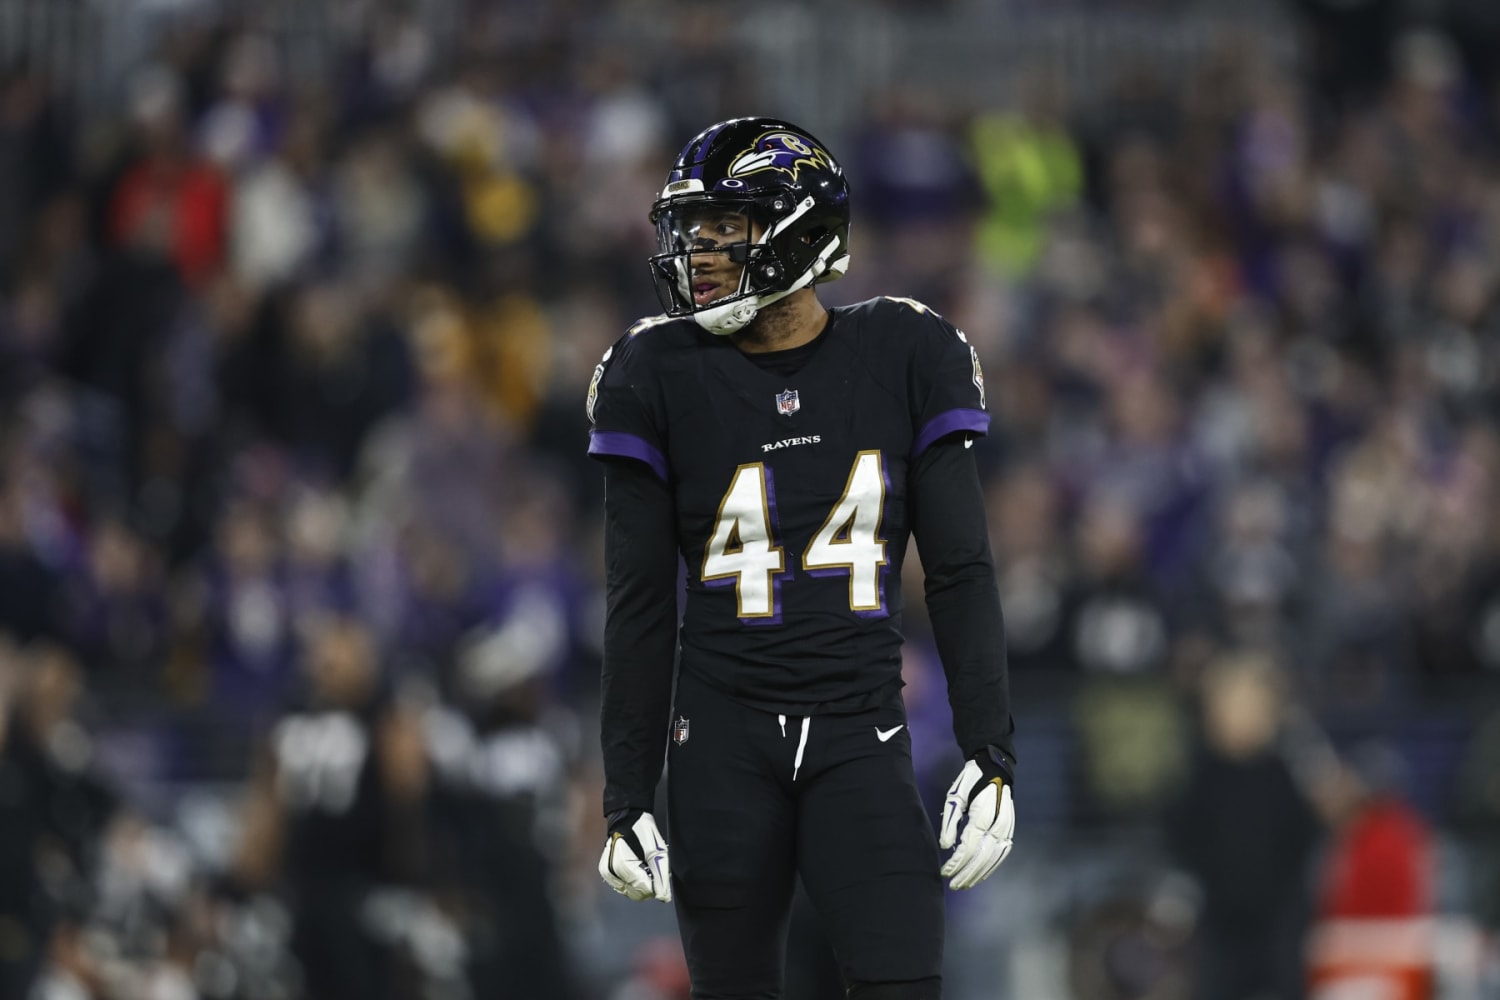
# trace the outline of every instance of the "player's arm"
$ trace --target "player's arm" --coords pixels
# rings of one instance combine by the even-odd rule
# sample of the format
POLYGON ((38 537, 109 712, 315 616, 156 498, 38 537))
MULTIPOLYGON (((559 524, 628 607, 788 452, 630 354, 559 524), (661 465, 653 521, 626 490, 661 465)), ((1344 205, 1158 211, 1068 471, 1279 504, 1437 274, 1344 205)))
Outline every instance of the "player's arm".
POLYGON ((947 682, 957 741, 967 758, 994 746, 1013 762, 1014 754, 1004 627, 993 557, 989 545, 984 496, 972 450, 966 446, 965 434, 954 434, 926 450, 917 460, 910 479, 912 526, 925 574, 926 605, 947 682))
POLYGON ((971 758, 991 746, 1013 761, 1013 750, 1003 623, 993 559, 988 543, 985 502, 971 443, 989 430, 983 373, 977 352, 963 333, 927 307, 910 299, 891 299, 890 321, 911 344, 910 376, 913 440, 908 484, 912 529, 926 574, 926 598, 934 635, 947 678, 956 736, 965 755, 971 758))
POLYGON ((1003 620, 988 533, 983 492, 973 454, 963 433, 940 439, 917 458, 910 479, 913 531, 924 568, 927 607, 937 648, 945 671, 956 737, 968 761, 947 792, 940 839, 943 849, 956 848, 941 870, 955 888, 970 888, 989 876, 1009 854, 1015 821, 1012 798, 1015 764, 1003 620), (959 826, 965 816, 969 818, 960 837, 959 826))
POLYGON ((977 352, 962 332, 919 303, 895 299, 893 319, 910 330, 912 349, 910 377, 914 440, 909 485, 912 527, 926 574, 926 600, 936 643, 946 675, 956 737, 968 760, 947 793, 939 843, 944 848, 956 848, 941 870, 955 888, 968 888, 988 877, 1010 851, 1014 822, 1012 792, 1015 764, 1003 621, 988 534, 983 493, 970 444, 974 435, 987 433, 989 424, 983 374, 977 352))
POLYGON ((605 774, 604 811, 610 823, 610 835, 600 862, 601 875, 612 888, 634 898, 670 899, 670 875, 665 844, 651 816, 655 791, 664 762, 670 706, 676 623, 677 546, 671 489, 646 464, 617 458, 607 463, 605 475, 606 612, 601 691, 601 743, 605 774))
POLYGON ((602 677, 601 734, 606 775, 604 806, 606 814, 628 809, 650 811, 663 764, 668 730, 677 615, 677 548, 673 502, 668 487, 640 463, 618 460, 607 463, 605 481, 606 612, 602 677))
POLYGON ((592 424, 589 453, 605 463, 605 529, 606 615, 601 686, 601 744, 605 773, 604 811, 609 823, 609 836, 599 864, 600 875, 613 889, 636 899, 670 900, 670 877, 666 845, 650 813, 665 754, 676 631, 677 546, 674 503, 665 453, 665 422, 655 372, 634 337, 649 325, 648 320, 617 341, 597 366, 588 392, 587 411, 592 424))

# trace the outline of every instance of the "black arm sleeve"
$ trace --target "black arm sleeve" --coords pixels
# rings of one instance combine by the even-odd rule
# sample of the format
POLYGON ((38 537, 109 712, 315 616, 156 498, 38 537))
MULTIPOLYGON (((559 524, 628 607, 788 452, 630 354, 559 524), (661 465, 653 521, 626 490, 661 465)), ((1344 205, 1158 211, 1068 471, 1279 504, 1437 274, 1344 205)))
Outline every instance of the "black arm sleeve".
POLYGON ((911 522, 926 576, 926 601, 936 644, 946 676, 956 739, 967 757, 990 745, 996 746, 1015 759, 1003 620, 993 559, 989 545, 984 497, 972 451, 964 446, 963 435, 955 433, 924 451, 910 472, 911 522))
POLYGON ((605 464, 605 506, 606 615, 601 686, 601 745, 605 773, 604 814, 623 809, 651 811, 663 764, 668 731, 677 619, 677 552, 674 505, 670 489, 647 465, 630 459, 612 459, 605 464))

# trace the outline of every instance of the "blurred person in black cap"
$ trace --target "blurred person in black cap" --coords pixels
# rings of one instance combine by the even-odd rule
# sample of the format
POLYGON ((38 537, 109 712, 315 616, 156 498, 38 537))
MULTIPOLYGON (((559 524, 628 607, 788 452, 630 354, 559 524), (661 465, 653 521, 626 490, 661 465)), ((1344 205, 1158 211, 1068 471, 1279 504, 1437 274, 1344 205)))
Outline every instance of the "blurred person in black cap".
POLYGON ((94 768, 92 739, 79 720, 79 703, 84 693, 84 679, 77 663, 63 647, 43 643, 24 649, 0 649, 4 683, 0 693, 0 857, 0 998, 22 1000, 44 961, 67 942, 51 942, 60 912, 81 907, 86 901, 100 838, 116 808, 116 796, 94 768))
POLYGON ((62 628, 62 590, 57 574, 40 557, 27 531, 19 485, 3 468, 4 455, 0 452, 0 631, 23 643, 38 637, 58 637, 62 628))
POLYGON ((1166 826, 1168 845, 1178 864, 1197 881, 1203 895, 1197 935, 1197 995, 1207 1000, 1257 1000, 1300 996, 1300 944, 1310 898, 1308 865, 1320 834, 1317 816, 1276 745, 1283 721, 1283 680, 1276 659, 1261 652, 1233 652, 1210 662, 1201 678, 1203 742, 1184 791, 1168 812, 1166 826))
POLYGON ((392 696, 366 626, 352 617, 333 616, 313 628, 302 652, 308 690, 304 705, 279 720, 268 741, 276 804, 282 818, 286 884, 290 890, 293 925, 292 948, 302 967, 308 994, 321 1000, 399 998, 413 995, 421 973, 389 933, 385 889, 420 889, 430 869, 428 832, 429 768, 419 720, 392 696))
POLYGON ((453 849, 441 852, 445 862, 438 880, 460 900, 469 950, 469 977, 477 996, 503 996, 517 1000, 570 1000, 579 996, 579 983, 563 938, 561 876, 571 849, 569 813, 577 754, 577 723, 570 712, 548 699, 549 669, 566 634, 533 605, 521 601, 503 620, 483 623, 465 636, 456 654, 451 708, 434 707, 425 714, 427 738, 438 781, 442 842, 453 849))

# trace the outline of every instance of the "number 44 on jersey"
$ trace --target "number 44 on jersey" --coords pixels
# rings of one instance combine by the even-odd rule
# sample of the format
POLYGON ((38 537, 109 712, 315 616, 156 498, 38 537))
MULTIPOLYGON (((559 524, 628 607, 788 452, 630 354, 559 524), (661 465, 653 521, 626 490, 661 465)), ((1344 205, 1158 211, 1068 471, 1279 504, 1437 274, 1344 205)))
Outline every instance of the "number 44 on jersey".
MULTIPOLYGON (((774 513, 774 486, 770 472, 762 462, 738 466, 722 501, 704 554, 701 578, 707 585, 735 585, 739 618, 748 622, 779 621, 779 582, 789 576, 784 547, 778 543, 774 513)), ((885 613, 882 572, 887 563, 886 542, 880 534, 887 484, 880 451, 858 452, 844 490, 802 555, 801 568, 813 577, 848 575, 848 601, 852 612, 885 613)))

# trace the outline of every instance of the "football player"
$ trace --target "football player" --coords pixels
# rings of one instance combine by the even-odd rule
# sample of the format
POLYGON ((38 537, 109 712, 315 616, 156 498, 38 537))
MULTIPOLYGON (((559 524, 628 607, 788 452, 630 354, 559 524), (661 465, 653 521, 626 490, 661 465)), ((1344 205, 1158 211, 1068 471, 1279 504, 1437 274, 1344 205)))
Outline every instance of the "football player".
POLYGON ((780 997, 788 908, 797 874, 820 913, 850 993, 861 1000, 937 1000, 941 987, 944 883, 966 889, 989 876, 1012 848, 1014 760, 1002 620, 972 442, 989 424, 978 357, 961 332, 922 303, 893 297, 826 309, 815 290, 849 268, 849 192, 842 168, 818 139, 784 120, 744 117, 713 125, 684 147, 651 211, 660 247, 649 263, 665 313, 636 323, 604 356, 589 387, 590 453, 605 461, 607 606, 601 716, 609 836, 599 866, 605 882, 631 898, 674 901, 696 998, 780 997), (934 835, 915 786, 901 690, 901 568, 909 536, 914 534, 926 573, 926 599, 966 763, 948 793, 939 837, 934 835), (671 848, 653 814, 654 792, 668 750, 671 848), (687 599, 679 630, 676 596, 679 552, 687 563, 687 599))

